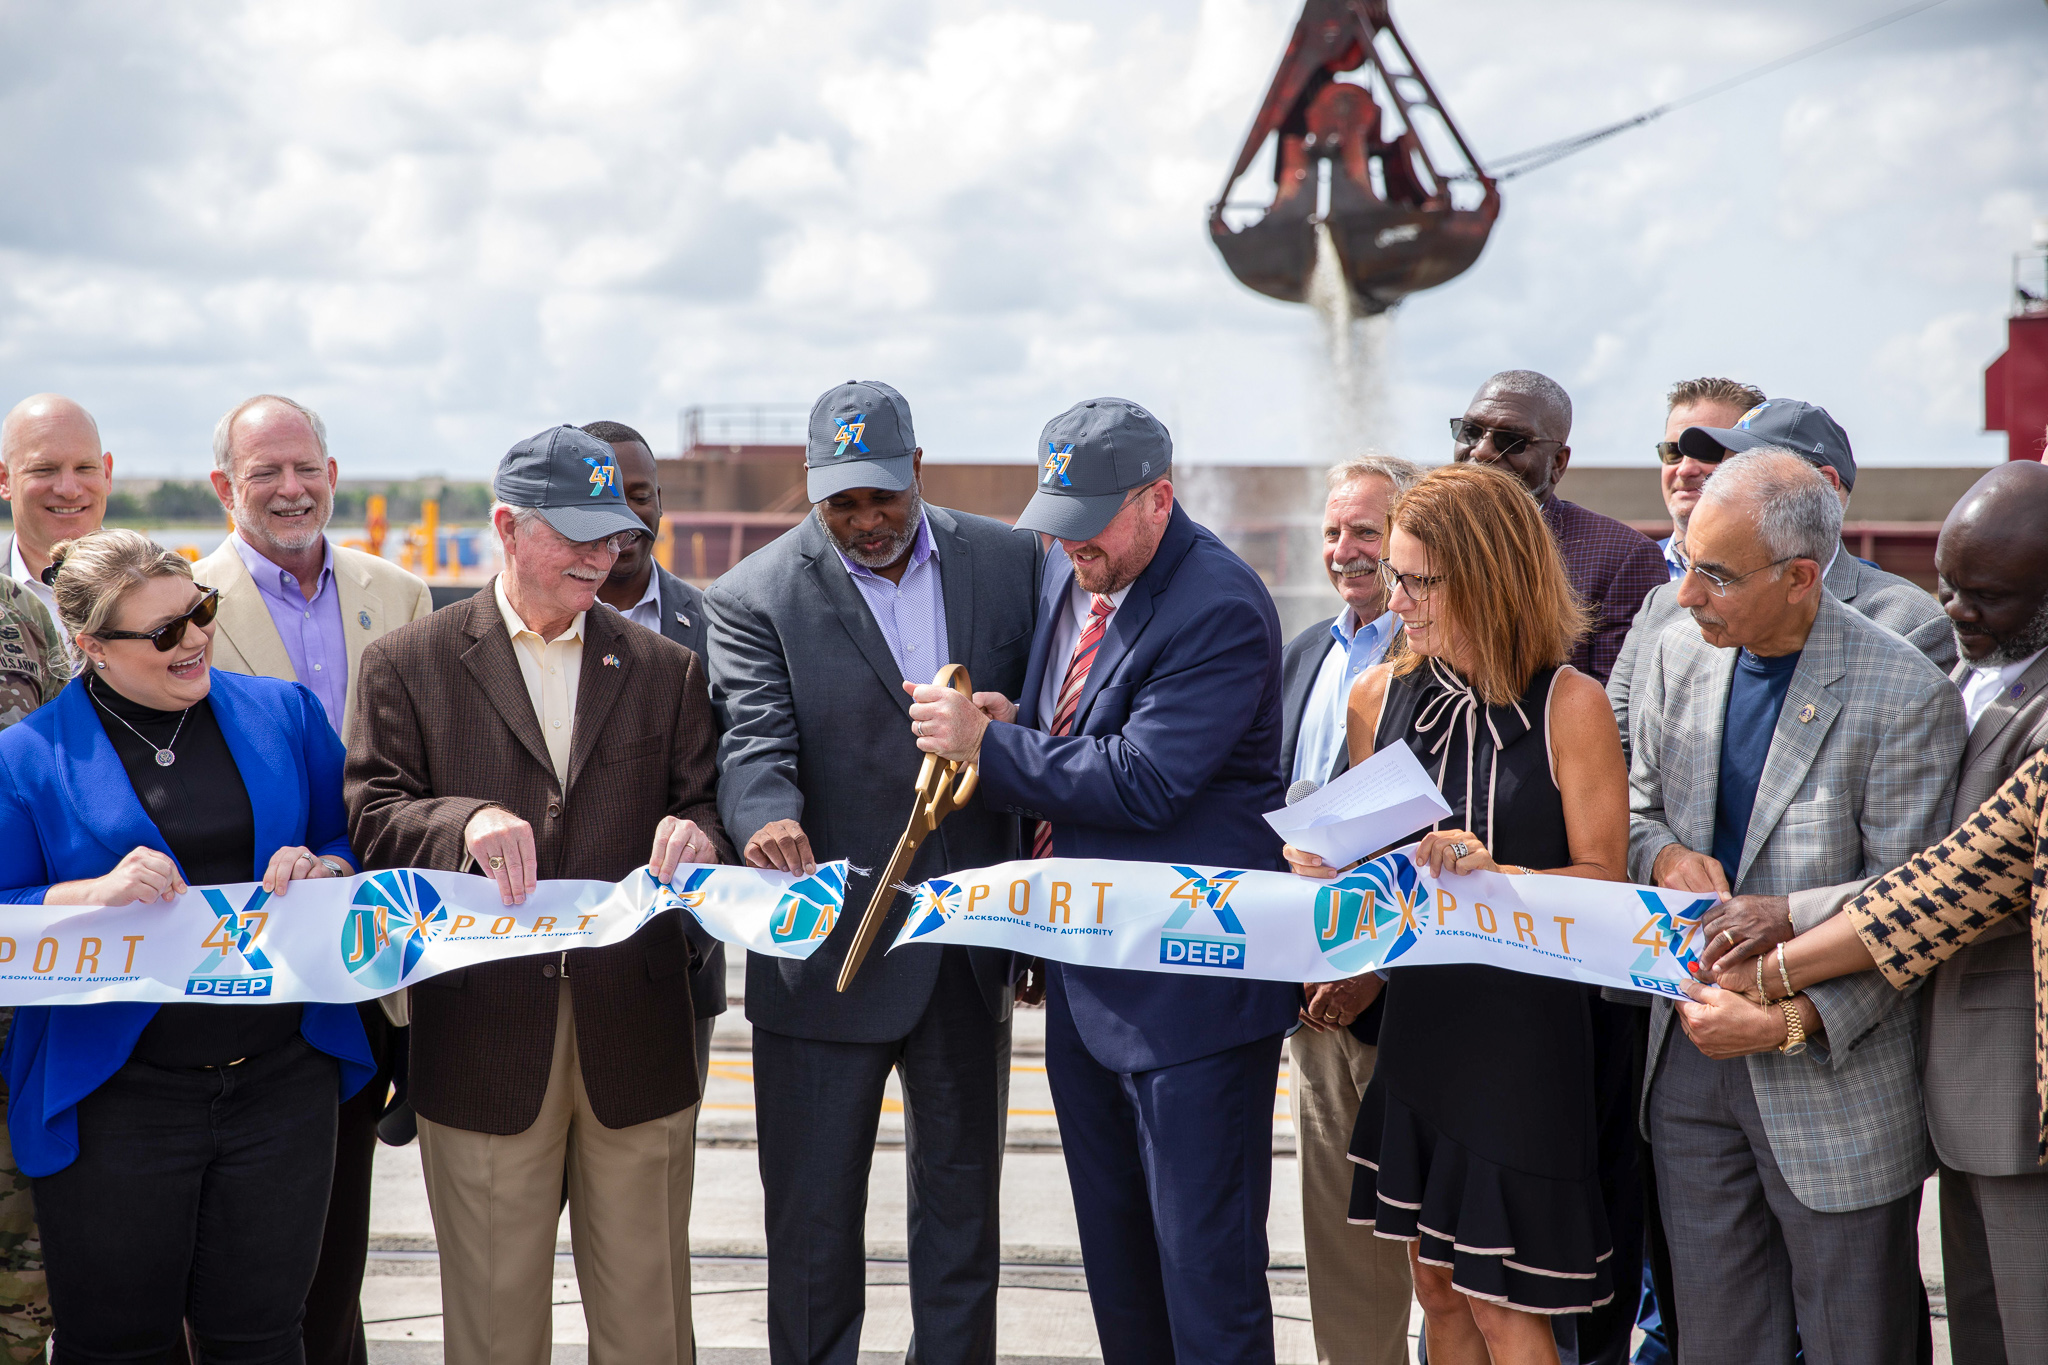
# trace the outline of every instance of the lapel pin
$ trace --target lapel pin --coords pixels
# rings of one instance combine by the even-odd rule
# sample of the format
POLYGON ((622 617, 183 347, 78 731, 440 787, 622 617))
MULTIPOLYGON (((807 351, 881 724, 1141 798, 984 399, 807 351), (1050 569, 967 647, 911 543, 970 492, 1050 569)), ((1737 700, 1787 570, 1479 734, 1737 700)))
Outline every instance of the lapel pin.
POLYGON ((2010 696, 2015 699, 2022 697, 2025 693, 2027 689, 2026 684, 2022 682, 2015 682, 2010 690, 2010 696))
POLYGON ((689 618, 683 613, 679 611, 675 613, 676 622, 688 629, 691 625, 689 618))
POLYGON ((359 624, 363 629, 367 630, 372 627, 372 618, 366 609, 359 611, 358 618, 359 624))
POLYGON ((620 661, 616 655, 612 654, 606 654, 601 661, 604 666, 616 669, 621 667, 620 661))
POLYGON ((1798 719, 1802 724, 1811 722, 1815 718, 1816 708, 1810 703, 1802 707, 1798 715, 1798 719))

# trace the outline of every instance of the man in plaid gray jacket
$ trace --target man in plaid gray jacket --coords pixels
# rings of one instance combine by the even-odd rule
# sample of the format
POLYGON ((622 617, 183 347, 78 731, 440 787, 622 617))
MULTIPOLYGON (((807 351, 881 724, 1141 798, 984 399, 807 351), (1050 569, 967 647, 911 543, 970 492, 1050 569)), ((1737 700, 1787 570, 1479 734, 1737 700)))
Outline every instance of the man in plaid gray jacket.
MULTIPOLYGON (((1652 644, 1632 706, 1630 875, 1637 881, 1710 894, 1738 893, 1707 915, 1702 956, 1743 955, 1809 927, 1824 888, 1883 873, 1946 832, 1965 729, 1957 690, 1914 646, 1836 601, 1821 579, 1840 537, 1841 506, 1827 484, 1792 452, 1765 448, 1730 458, 1704 491, 1688 531, 1689 572, 1677 587, 1691 619, 1671 622, 1652 644)), ((1655 1161, 1688 1363, 1790 1358, 1797 1344, 1812 1362, 1913 1362, 1922 1328, 1916 1229, 1921 1186, 1932 1169, 1917 1069, 1918 1005, 1867 974, 1790 993, 1767 952, 1751 994, 1701 987, 1692 1001, 1655 1006, 1642 1110, 1655 1161)))

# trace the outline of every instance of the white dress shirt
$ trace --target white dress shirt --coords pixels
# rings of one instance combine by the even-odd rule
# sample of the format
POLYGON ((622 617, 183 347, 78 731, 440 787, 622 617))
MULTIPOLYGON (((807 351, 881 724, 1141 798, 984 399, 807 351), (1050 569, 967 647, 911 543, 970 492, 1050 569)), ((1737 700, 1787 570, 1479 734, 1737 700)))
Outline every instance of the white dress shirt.
POLYGON ((1972 731, 1990 704, 2017 682, 2019 678, 2045 651, 2038 651, 2028 657, 2012 662, 1971 667, 1960 688, 1969 727, 1972 731))
POLYGON ((1347 608, 1331 625, 1332 640, 1311 688, 1300 723, 1290 783, 1306 778, 1325 783, 1346 743, 1348 700, 1352 686, 1363 672, 1383 658, 1400 622, 1392 610, 1361 626, 1355 623, 1355 613, 1347 608))
MULTIPOLYGON (((58 610, 53 590, 28 568, 21 554, 18 535, 9 538, 10 550, 8 574, 26 587, 45 604, 54 618, 58 618, 58 610)), ((67 636, 66 643, 69 649, 73 643, 67 636)))
MULTIPOLYGON (((1058 707, 1059 697, 1074 650, 1093 610, 1094 595, 1082 588, 1077 577, 1070 590, 1068 611, 1062 615, 1056 627, 1047 669, 1041 683, 1038 720, 1041 728, 1049 729, 1058 707)), ((1133 585, 1128 585, 1106 596, 1120 610, 1133 585)), ((1113 612, 1105 626, 1105 632, 1114 625, 1115 616, 1113 612)))

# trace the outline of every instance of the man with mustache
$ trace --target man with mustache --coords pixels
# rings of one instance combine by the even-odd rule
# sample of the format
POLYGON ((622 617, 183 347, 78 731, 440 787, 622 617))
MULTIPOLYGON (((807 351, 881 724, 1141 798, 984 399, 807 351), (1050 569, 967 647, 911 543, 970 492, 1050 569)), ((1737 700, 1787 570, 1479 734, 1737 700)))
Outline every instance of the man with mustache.
POLYGON ((43 393, 22 400, 0 423, 0 496, 11 504, 14 532, 0 543, 0 572, 26 585, 55 616, 54 593, 40 580, 54 544, 101 529, 111 485, 112 455, 103 449, 95 420, 79 404, 59 394, 43 393))
MULTIPOLYGON (((1927 1126, 1939 1163, 1942 1255, 1952 1357, 1960 1365, 2041 1359, 2048 1350, 2048 1178, 2040 1162, 2032 950, 2025 915, 1998 920, 1935 967, 1919 1004, 1925 1040, 1922 1068, 1927 1126)), ((1963 659, 1954 672, 1969 729, 1954 805, 1961 826, 2029 759, 2048 744, 2048 511, 2048 468, 2021 459, 1991 470, 1956 503, 1942 528, 1936 553, 1941 599, 1963 659)), ((1953 893, 1967 896, 1982 879, 1979 865, 1950 864, 1953 893)), ((1753 964, 1730 955, 1720 963, 1722 982, 1747 981, 1753 964)), ((1831 916, 1860 885, 1829 898, 1815 918, 1831 916)), ((1752 951, 1774 956, 1779 937, 1760 938, 1752 951)))
MULTIPOLYGON (((1309 985, 1300 1028, 1290 1036, 1291 1103, 1297 1132, 1311 1318, 1320 1365, 1388 1365, 1406 1361, 1412 1280, 1404 1246, 1347 1221, 1353 1168, 1347 1150, 1362 1096, 1376 1063, 1380 1004, 1376 978, 1369 974, 1349 981, 1309 985)), ((1323 514, 1323 562, 1344 611, 1303 631, 1282 652, 1281 775, 1287 781, 1325 783, 1349 768, 1345 721, 1352 683, 1387 654, 1400 633, 1399 617, 1389 610, 1379 565, 1391 502, 1421 477, 1421 469, 1397 456, 1369 455, 1340 463, 1328 471, 1329 490, 1323 514)))
MULTIPOLYGON (((715 734, 701 660, 685 647, 595 606, 624 540, 647 532, 624 498, 612 447, 573 427, 557 426, 517 443, 498 464, 492 520, 506 566, 484 591, 378 640, 365 657, 345 778, 352 842, 367 869, 420 868, 487 873, 515 922, 531 916, 528 897, 543 879, 621 880, 643 868, 666 884, 680 866, 733 860, 716 810, 715 734)), ((524 1365, 547 1358, 558 1225, 565 1188, 593 1365, 687 1361, 692 1356, 689 1226, 698 1082, 690 972, 709 940, 691 916, 669 909, 620 944, 539 954, 456 970, 411 987, 410 1087, 437 1241, 448 1365, 524 1365)))
MULTIPOLYGON (((924 945, 888 952, 911 902, 902 895, 846 992, 835 988, 851 940, 909 816, 922 757, 911 727, 909 690, 952 662, 968 667, 979 704, 1004 705, 1022 689, 1041 559, 1037 538, 999 522, 926 504, 921 497, 921 455, 904 395, 880 381, 848 381, 823 393, 809 415, 804 491, 813 514, 721 577, 705 595, 713 694, 722 727, 720 809, 748 864, 806 873, 825 860, 850 860, 845 914, 816 953, 804 962, 749 955, 746 979, 767 1239, 769 1360, 776 1365, 855 1365, 867 1285, 862 1218, 885 1085, 892 1068, 902 1081, 908 1186, 908 1272, 913 1360, 928 1365, 994 1365, 1000 1244, 998 1206, 1008 1096, 1013 960, 1008 952, 924 945)), ((905 882, 1018 857, 1018 821, 976 796, 921 844, 905 882)))
MULTIPOLYGON (((1709 900, 1698 939, 1705 964, 1755 951, 1739 902, 1791 896, 1800 929, 1818 922, 1799 906, 1888 871, 1945 833, 1965 736, 1961 701, 1949 679, 1908 642, 1846 606, 1823 588, 1825 564, 1840 546, 1841 506, 1828 482, 1794 451, 1761 447, 1730 458, 1708 484, 1687 528, 1687 574, 1675 587, 1691 620, 1658 634, 1639 677, 1632 716, 1630 878, 1709 900)), ((1757 956, 1754 985, 1771 1004, 1736 1010, 1712 987, 1652 1007, 1642 1107, 1672 1259, 1683 1360, 1708 1363, 1790 1358, 1797 1340, 1811 1360, 1911 1363, 1924 1322, 1915 1234, 1922 1184, 1932 1169, 1920 1099, 1917 1005, 1872 973, 1792 991, 1777 963, 1757 956)))
MULTIPOLYGON (((345 739, 350 732, 348 705, 365 647, 391 630, 432 612, 431 596, 425 581, 379 557, 332 544, 325 533, 333 508, 337 470, 319 414, 288 398, 268 394, 251 397, 225 414, 215 427, 213 486, 234 529, 220 547, 194 565, 195 580, 221 592, 213 645, 213 668, 302 682, 319 698, 331 724, 345 739)), ((361 1365, 366 1349, 359 1302, 368 1246, 371 1184, 377 1129, 406 1037, 373 1002, 358 1007, 380 1073, 341 1107, 337 1136, 336 1163, 321 1256, 307 1303, 303 1332, 308 1365, 361 1365)))

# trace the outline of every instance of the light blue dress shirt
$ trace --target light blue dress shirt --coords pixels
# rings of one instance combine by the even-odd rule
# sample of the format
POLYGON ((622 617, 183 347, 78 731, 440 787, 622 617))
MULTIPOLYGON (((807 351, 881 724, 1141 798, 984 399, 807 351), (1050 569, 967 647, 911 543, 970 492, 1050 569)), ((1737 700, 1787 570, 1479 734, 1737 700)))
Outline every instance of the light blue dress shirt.
POLYGON ((902 580, 899 584, 839 553, 839 558, 866 602, 905 681, 928 684, 940 668, 949 661, 947 623, 940 575, 939 554, 927 519, 922 517, 902 580))
POLYGON ((1685 570, 1684 562, 1673 549, 1675 535, 1666 537, 1657 543, 1667 565, 1671 579, 1675 581, 1684 576, 1685 570))
POLYGON ((1345 746, 1347 704, 1351 688, 1361 674, 1383 658, 1400 621, 1391 610, 1363 626, 1356 626, 1354 613, 1347 608, 1331 625, 1332 646, 1328 649, 1310 691, 1299 730, 1290 783, 1308 778, 1325 783, 1345 746))

